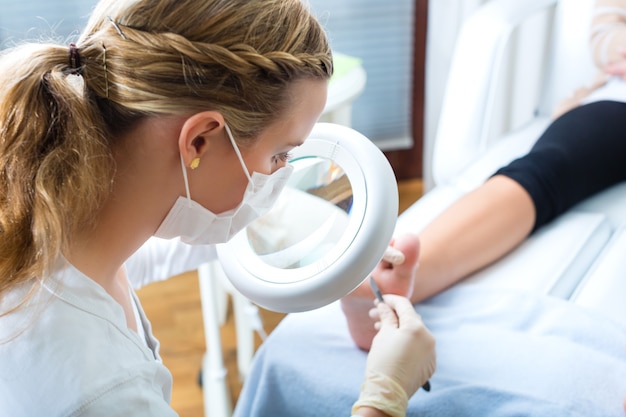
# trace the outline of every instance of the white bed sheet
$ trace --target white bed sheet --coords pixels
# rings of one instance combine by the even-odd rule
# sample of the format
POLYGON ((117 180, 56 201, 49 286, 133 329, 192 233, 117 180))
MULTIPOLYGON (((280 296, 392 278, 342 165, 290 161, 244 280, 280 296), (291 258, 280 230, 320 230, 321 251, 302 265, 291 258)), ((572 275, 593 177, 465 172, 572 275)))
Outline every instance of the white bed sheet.
MULTIPOLYGON (((489 289, 458 286, 451 289, 417 306, 418 311, 437 339, 438 368, 431 380, 432 392, 418 391, 409 402, 408 416, 597 416, 624 416, 623 399, 626 394, 626 327, 572 303, 554 297, 501 289, 489 289)), ((256 356, 235 411, 235 416, 349 416, 351 404, 357 399, 367 355, 353 346, 338 302, 320 309, 287 316, 264 343, 256 356)))

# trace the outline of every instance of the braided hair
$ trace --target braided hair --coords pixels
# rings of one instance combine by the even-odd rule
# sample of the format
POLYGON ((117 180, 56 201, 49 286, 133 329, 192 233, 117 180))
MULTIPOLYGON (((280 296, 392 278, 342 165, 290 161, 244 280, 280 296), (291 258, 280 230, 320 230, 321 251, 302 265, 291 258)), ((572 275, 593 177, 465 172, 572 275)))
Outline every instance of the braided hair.
POLYGON ((85 70, 83 76, 111 129, 121 120, 133 119, 133 115, 158 113, 181 114, 209 109, 222 112, 236 138, 252 138, 273 121, 290 105, 286 86, 293 80, 304 78, 328 79, 332 72, 332 59, 324 32, 301 0, 220 0, 208 1, 186 0, 148 0, 139 2, 119 1, 102 3, 93 16, 87 31, 78 44, 85 70), (129 2, 126 8, 117 6, 129 2))

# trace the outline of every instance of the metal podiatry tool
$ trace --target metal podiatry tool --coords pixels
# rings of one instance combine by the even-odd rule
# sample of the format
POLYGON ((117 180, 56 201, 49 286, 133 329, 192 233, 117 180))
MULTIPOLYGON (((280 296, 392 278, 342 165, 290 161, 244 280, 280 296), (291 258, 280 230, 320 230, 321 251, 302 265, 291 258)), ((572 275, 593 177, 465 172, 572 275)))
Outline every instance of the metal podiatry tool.
MULTIPOLYGON (((378 287, 373 277, 374 276, 370 276, 369 281, 370 282, 370 286, 379 302, 383 303, 385 302, 379 288, 378 287)), ((429 381, 426 381, 424 385, 422 387, 425 391, 429 392, 431 388, 430 383, 429 381)))
POLYGON ((379 302, 385 303, 384 302, 384 300, 380 291, 373 277, 374 276, 370 276, 370 286, 379 302))

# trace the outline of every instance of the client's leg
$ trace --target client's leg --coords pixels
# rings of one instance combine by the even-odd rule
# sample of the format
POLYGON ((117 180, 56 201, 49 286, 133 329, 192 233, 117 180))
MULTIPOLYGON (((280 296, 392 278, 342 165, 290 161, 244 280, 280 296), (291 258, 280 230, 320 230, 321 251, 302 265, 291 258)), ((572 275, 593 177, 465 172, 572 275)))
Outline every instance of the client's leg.
MULTIPOLYGON (((442 213, 420 233, 419 239, 413 234, 400 235, 393 243, 394 247, 405 253, 406 257, 404 264, 392 266, 383 262, 373 274, 382 291, 409 296, 414 303, 436 294, 459 280, 507 253, 527 237, 534 223, 534 206, 528 193, 515 181, 505 176, 494 176, 479 188, 463 197, 442 213), (419 268, 415 268, 419 251, 419 268)), ((373 294, 366 280, 360 287, 342 300, 342 306, 352 338, 361 349, 368 349, 376 332, 373 325, 374 321, 368 318, 367 312, 372 308, 373 294)))
MULTIPOLYGON (((626 140, 622 137, 626 131, 626 103, 612 102, 597 102, 574 109, 553 122, 527 155, 512 162, 500 170, 480 187, 464 196, 443 212, 419 234, 420 247, 419 268, 415 274, 411 301, 417 302, 436 294, 474 272, 494 262, 517 246, 531 233, 586 198, 610 186, 626 179, 626 140)), ((357 308, 358 301, 350 298, 367 295, 370 307, 372 294, 366 282, 342 302, 351 333, 358 346, 367 348, 374 333, 368 326, 372 326, 364 313, 365 307, 357 308)), ((399 279, 398 291, 410 288, 405 275, 414 267, 408 263, 404 268, 395 267, 381 285, 387 286, 387 292, 394 292, 393 280, 399 279)))
POLYGON ((417 302, 436 294, 472 273, 498 259, 520 244, 531 233, 535 220, 535 208, 530 195, 516 181, 501 175, 496 175, 488 180, 480 187, 464 196, 443 212, 419 234, 421 245, 420 266, 416 274, 412 301, 417 302))
POLYGON ((417 272, 412 301, 417 302, 437 293, 472 273, 494 262, 517 246, 530 234, 590 196, 626 179, 626 142, 623 137, 626 127, 626 103, 606 102, 593 103, 574 109, 556 120, 548 127, 527 155, 515 160, 500 170, 482 186, 463 197, 440 215, 419 234, 421 243, 420 268, 417 272))

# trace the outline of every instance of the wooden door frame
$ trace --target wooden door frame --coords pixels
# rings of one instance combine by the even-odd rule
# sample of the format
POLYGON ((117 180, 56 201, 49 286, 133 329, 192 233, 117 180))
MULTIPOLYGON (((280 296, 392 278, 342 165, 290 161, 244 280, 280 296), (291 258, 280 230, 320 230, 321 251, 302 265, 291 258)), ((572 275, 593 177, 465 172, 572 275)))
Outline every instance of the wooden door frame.
POLYGON ((415 0, 414 23, 413 72, 412 83, 412 106, 410 110, 411 118, 411 129, 413 145, 410 149, 384 152, 394 170, 397 180, 402 180, 418 178, 423 178, 423 154, 424 132, 425 80, 425 70, 428 11, 428 0, 415 0))

